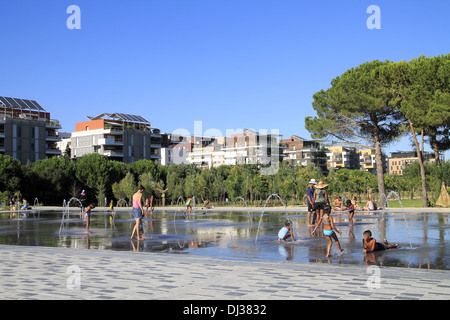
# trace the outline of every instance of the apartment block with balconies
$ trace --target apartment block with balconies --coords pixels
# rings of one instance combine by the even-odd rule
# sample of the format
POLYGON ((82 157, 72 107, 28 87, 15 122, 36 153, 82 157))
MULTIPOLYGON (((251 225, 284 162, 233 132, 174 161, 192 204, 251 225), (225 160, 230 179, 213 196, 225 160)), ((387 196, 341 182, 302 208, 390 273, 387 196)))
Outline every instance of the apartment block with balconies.
POLYGON ((103 113, 95 117, 88 117, 89 121, 75 123, 75 131, 71 136, 71 158, 79 158, 87 154, 96 153, 103 155, 114 160, 130 163, 143 159, 151 160, 160 163, 161 157, 161 135, 159 129, 151 127, 150 122, 140 116, 118 113, 103 113))
POLYGON ((58 132, 61 126, 58 120, 51 119, 50 113, 45 110, 39 103, 33 100, 4 97, 0 97, 0 154, 8 155, 25 163, 29 161, 33 162, 39 160, 61 155, 61 152, 56 144, 61 141, 58 132))

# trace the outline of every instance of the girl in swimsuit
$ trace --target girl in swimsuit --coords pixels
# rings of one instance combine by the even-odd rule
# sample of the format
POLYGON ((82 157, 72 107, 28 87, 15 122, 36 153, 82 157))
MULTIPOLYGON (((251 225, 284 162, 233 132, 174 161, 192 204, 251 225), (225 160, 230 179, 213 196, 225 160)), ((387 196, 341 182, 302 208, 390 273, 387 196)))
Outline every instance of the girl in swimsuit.
POLYGON ((336 243, 339 250, 339 253, 342 253, 343 249, 341 249, 339 240, 338 239, 336 233, 340 233, 338 234, 341 235, 341 232, 336 229, 333 222, 333 218, 329 215, 331 211, 331 207, 327 204, 324 208, 324 212, 322 218, 321 216, 318 222, 318 223, 312 233, 314 235, 315 232, 322 222, 323 226, 323 232, 326 237, 328 241, 327 253, 326 258, 330 257, 330 253, 332 245, 332 239, 334 239, 336 243))

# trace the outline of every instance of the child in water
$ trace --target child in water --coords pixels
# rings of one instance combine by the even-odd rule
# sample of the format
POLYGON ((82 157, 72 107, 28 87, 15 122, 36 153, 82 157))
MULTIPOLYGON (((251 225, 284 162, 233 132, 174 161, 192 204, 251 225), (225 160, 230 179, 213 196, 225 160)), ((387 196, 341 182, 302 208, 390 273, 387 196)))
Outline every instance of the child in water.
POLYGON ((399 244, 390 245, 387 241, 388 240, 384 239, 384 244, 383 244, 376 242, 376 239, 372 238, 372 234, 370 230, 366 230, 363 234, 363 248, 364 246, 363 252, 365 253, 369 252, 378 251, 394 248, 398 248, 399 244))
POLYGON ((353 218, 355 211, 355 207, 351 200, 347 200, 346 202, 346 206, 349 213, 349 221, 352 222, 353 222, 353 218))
POLYGON ((294 239, 293 232, 292 221, 290 220, 286 220, 285 222, 285 226, 282 228, 280 230, 278 234, 278 242, 284 241, 285 243, 287 239, 292 238, 292 242, 296 241, 294 239))
POLYGON ((339 233, 341 236, 341 232, 336 229, 334 225, 333 218, 329 215, 331 211, 331 207, 327 204, 324 208, 324 212, 322 217, 319 219, 318 223, 312 232, 313 236, 315 232, 322 222, 323 224, 323 232, 327 239, 329 243, 327 249, 327 253, 326 257, 330 257, 330 253, 332 245, 332 239, 334 239, 336 243, 339 250, 339 253, 342 253, 343 249, 341 249, 339 240, 338 239, 336 233, 339 233))
POLYGON ((90 222, 91 210, 91 209, 95 208, 95 206, 94 204, 91 204, 86 208, 85 212, 86 226, 86 232, 88 233, 92 233, 92 231, 89 231, 90 222))
POLYGON ((192 210, 192 199, 193 198, 189 197, 186 202, 186 209, 183 214, 186 219, 188 219, 188 218, 186 215, 187 210, 189 213, 189 217, 191 216, 192 210))

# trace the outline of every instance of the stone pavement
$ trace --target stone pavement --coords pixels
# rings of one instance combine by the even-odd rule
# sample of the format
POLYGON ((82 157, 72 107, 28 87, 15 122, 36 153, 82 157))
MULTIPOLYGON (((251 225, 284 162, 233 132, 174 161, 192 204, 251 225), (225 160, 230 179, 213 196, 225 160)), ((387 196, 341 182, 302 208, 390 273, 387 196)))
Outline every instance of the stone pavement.
POLYGON ((320 263, 306 263, 274 261, 244 261, 179 254, 150 253, 39 247, 14 246, 0 245, 0 299, 32 299, 45 300, 49 299, 80 300, 132 299, 159 300, 248 300, 335 299, 441 299, 449 300, 450 296, 450 271, 385 267, 377 268, 360 265, 331 265, 320 263))

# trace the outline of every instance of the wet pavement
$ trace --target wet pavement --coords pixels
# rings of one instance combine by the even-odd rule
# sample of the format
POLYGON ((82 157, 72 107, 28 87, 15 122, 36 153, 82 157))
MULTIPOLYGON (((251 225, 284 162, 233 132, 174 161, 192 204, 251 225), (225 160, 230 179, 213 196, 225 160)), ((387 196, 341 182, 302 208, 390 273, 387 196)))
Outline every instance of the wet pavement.
POLYGON ((254 300, 341 299, 345 300, 362 299, 450 299, 450 282, 449 271, 408 268, 383 267, 345 264, 341 265, 279 261, 255 261, 224 259, 191 255, 173 255, 144 252, 127 252, 62 248, 15 246, 0 245, 0 299, 32 299, 45 300, 49 299, 76 300, 134 299, 157 300, 254 300))
POLYGON ((322 236, 312 236, 306 224, 305 213, 293 211, 265 212, 260 225, 261 212, 247 211, 195 211, 191 220, 185 220, 178 210, 157 211, 152 217, 144 218, 144 229, 147 240, 129 240, 134 222, 126 210, 112 219, 102 210, 93 212, 91 234, 86 234, 84 225, 75 211, 62 223, 62 213, 57 209, 41 211, 23 218, 9 217, 9 213, 0 213, 0 299, 58 299, 103 300, 107 299, 184 300, 223 300, 372 299, 450 299, 449 217, 447 212, 409 212, 407 216, 398 213, 387 216, 360 214, 352 225, 345 215, 334 215, 336 226, 343 233, 339 238, 345 253, 339 254, 334 244, 330 259, 325 258, 327 240, 322 236), (384 237, 401 244, 401 248, 367 255, 362 254, 362 232, 369 228, 377 239, 384 237), (296 242, 279 244, 275 236, 287 217, 293 221, 296 242), (254 240, 259 228, 259 237, 254 240))

